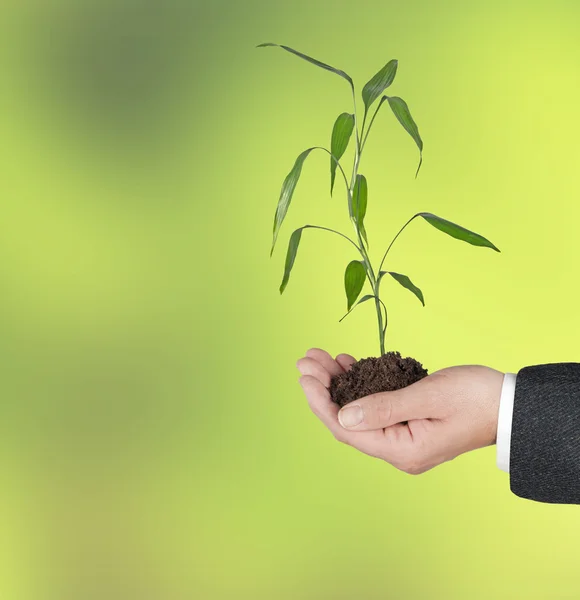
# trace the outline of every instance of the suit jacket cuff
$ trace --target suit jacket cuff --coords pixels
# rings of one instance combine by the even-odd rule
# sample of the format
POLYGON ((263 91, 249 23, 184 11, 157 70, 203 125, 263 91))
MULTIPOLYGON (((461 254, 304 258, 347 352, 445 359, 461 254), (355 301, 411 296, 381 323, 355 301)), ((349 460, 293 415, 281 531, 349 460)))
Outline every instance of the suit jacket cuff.
POLYGON ((561 363, 526 367, 518 372, 513 412, 510 454, 510 489, 518 496, 543 502, 580 504, 580 363, 561 363))

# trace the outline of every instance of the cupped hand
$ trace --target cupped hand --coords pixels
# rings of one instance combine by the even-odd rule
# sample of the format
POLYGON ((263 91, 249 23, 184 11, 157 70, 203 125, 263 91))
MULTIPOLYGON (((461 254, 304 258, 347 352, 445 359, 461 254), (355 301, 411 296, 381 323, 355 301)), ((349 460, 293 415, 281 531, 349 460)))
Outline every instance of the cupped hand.
POLYGON ((397 391, 373 394, 352 402, 341 409, 331 401, 328 388, 332 377, 348 370, 355 360, 351 355, 341 354, 334 358, 324 350, 312 348, 296 363, 301 375, 300 382, 312 410, 339 441, 354 447, 364 453, 381 459, 409 474, 420 474, 463 453, 494 444, 496 440, 499 403, 504 374, 488 367, 472 365, 444 368, 405 388, 397 391))

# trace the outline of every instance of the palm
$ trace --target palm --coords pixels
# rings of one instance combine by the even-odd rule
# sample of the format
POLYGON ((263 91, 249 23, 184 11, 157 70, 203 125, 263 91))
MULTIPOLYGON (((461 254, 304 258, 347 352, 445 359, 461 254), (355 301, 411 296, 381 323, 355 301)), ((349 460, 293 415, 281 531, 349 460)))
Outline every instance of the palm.
POLYGON ((331 378, 347 371, 357 359, 347 354, 340 354, 335 359, 325 351, 315 348, 307 351, 306 356, 298 361, 297 366, 302 374, 300 381, 311 409, 326 426, 338 441, 355 447, 366 454, 383 459, 392 455, 393 450, 404 451, 415 445, 421 445, 434 426, 430 419, 411 420, 405 424, 401 423, 377 430, 357 432, 344 429, 338 421, 339 407, 331 400, 329 390, 331 378))
MULTIPOLYGON (((354 447, 366 454, 379 458, 408 473, 418 474, 468 451, 494 444, 497 430, 497 413, 503 374, 487 367, 471 365, 443 369, 399 391, 375 394, 358 400, 356 406, 364 405, 364 419, 358 422, 341 425, 338 406, 332 402, 328 390, 332 376, 345 372, 356 360, 350 355, 342 354, 333 359, 326 351, 312 348, 297 364, 302 376, 300 380, 311 408, 338 440, 354 447)), ((349 410, 349 404, 340 413, 344 424, 345 412, 349 410)))

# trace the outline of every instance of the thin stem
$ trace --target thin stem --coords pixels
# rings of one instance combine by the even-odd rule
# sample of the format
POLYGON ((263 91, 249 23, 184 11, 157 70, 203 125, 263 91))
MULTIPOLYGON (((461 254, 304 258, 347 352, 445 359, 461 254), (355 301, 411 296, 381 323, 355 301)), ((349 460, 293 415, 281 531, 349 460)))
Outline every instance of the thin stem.
MULTIPOLYGON (((383 325, 383 318, 381 306, 385 306, 378 296, 379 289, 379 285, 366 250, 358 224, 358 219, 354 219, 352 213, 352 201, 362 154, 364 143, 362 145, 359 135, 355 93, 353 87, 353 99, 355 120, 356 138, 355 156, 351 181, 348 192, 349 208, 350 216, 353 222, 358 238, 360 246, 360 251, 363 256, 364 263, 371 286, 374 292, 379 334, 379 338, 381 355, 385 354, 385 339, 386 325, 383 325)), ((365 110, 361 135, 363 135, 367 116, 367 111, 365 110)), ((371 120, 365 139, 368 137, 368 133, 372 125, 371 120)))
POLYGON ((383 332, 383 344, 384 342, 384 334, 386 333, 388 317, 388 314, 386 306, 383 301, 379 299, 379 300, 381 304, 384 309, 385 313, 385 322, 383 332))
POLYGON ((334 160, 334 161, 341 172, 347 189, 349 188, 349 185, 347 177, 345 172, 339 161, 327 148, 321 147, 315 147, 312 149, 319 149, 324 151, 329 154, 332 160, 334 160))
POLYGON ((364 256, 359 247, 352 239, 338 231, 326 227, 313 225, 304 225, 303 228, 313 228, 330 232, 334 233, 342 237, 351 243, 364 258, 364 256))
POLYGON ((381 304, 385 306, 377 295, 378 291, 375 286, 375 306, 377 314, 377 320, 378 324, 379 336, 380 349, 381 355, 385 354, 385 335, 386 327, 383 323, 381 304))
POLYGON ((356 139, 357 151, 357 155, 358 155, 360 148, 360 141, 358 125, 357 109, 356 102, 356 98, 354 86, 352 86, 352 94, 354 110, 355 127, 356 139))
MULTIPOLYGON (((360 142, 355 92, 353 86, 353 100, 355 124, 356 138, 355 156, 352 175, 348 193, 349 209, 350 213, 352 210, 352 200, 361 157, 360 146, 360 142)), ((360 246, 361 254, 363 254, 364 262, 371 284, 374 288, 375 282, 375 278, 371 263, 365 249, 364 243, 359 228, 353 219, 353 222, 360 246)), ((350 214, 351 219, 354 217, 350 214)))
POLYGON ((358 121, 356 99, 354 87, 352 89, 352 93, 354 112, 355 127, 356 141, 355 151, 354 162, 350 186, 349 186, 351 197, 352 199, 352 195, 360 161, 360 154, 361 148, 358 121))
POLYGON ((404 225, 393 239, 387 249, 381 261, 379 268, 379 273, 381 269, 386 258, 388 253, 396 240, 406 227, 418 216, 420 215, 416 214, 410 219, 404 225))
MULTIPOLYGON (((360 251, 363 256, 365 265, 370 282, 372 287, 374 288, 376 281, 375 275, 363 241, 359 226, 356 219, 352 219, 355 230, 357 234, 360 246, 360 251)), ((349 192, 349 205, 352 206, 352 196, 354 189, 354 183, 351 190, 350 188, 349 192)), ((355 183, 356 181, 356 175, 355 177, 355 183)), ((356 174, 356 167, 355 172, 356 174)))
POLYGON ((374 113, 365 136, 364 137, 361 148, 361 153, 366 143, 366 141, 370 132, 375 119, 383 103, 383 102, 382 98, 374 113))
MULTIPOLYGON (((368 111, 367 107, 365 105, 365 111, 362 124, 361 131, 361 139, 364 138, 365 126, 366 121, 367 117, 368 111)), ((361 150, 362 152, 362 148, 361 146, 361 150)))

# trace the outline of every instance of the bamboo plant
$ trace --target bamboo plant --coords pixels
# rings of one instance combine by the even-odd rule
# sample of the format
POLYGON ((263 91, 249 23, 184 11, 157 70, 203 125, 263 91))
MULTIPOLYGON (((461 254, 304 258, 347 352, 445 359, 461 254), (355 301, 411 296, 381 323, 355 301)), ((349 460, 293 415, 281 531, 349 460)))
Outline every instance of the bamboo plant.
POLYGON ((405 229, 416 219, 422 219, 438 230, 452 237, 476 246, 490 248, 498 252, 498 248, 483 236, 429 212, 421 212, 414 215, 403 225, 386 249, 377 268, 373 264, 369 256, 369 247, 365 225, 368 189, 366 177, 359 172, 364 151, 375 120, 383 105, 387 104, 398 121, 411 137, 419 149, 419 162, 415 176, 419 173, 422 164, 423 142, 407 104, 402 98, 383 94, 394 82, 398 66, 398 60, 391 60, 366 83, 362 90, 363 115, 361 120, 358 113, 355 86, 352 78, 345 72, 315 59, 287 46, 265 42, 257 47, 278 47, 316 66, 333 73, 347 81, 352 94, 352 113, 344 112, 337 117, 332 131, 330 149, 318 146, 309 148, 300 154, 283 183, 274 219, 271 255, 300 177, 303 166, 309 155, 315 150, 326 152, 330 158, 330 194, 334 191, 337 171, 344 181, 348 205, 349 217, 354 229, 354 239, 334 229, 308 224, 297 229, 290 235, 280 293, 284 292, 293 268, 303 231, 307 229, 318 229, 341 236, 355 248, 360 258, 353 260, 346 266, 344 281, 347 303, 347 311, 341 321, 359 304, 372 300, 376 310, 379 341, 381 355, 385 354, 385 339, 387 327, 387 309, 380 295, 381 280, 387 274, 416 296, 424 307, 424 294, 407 275, 382 269, 394 243, 405 229), (341 162, 354 133, 354 162, 349 178, 341 162), (368 280, 372 293, 359 297, 368 280))

